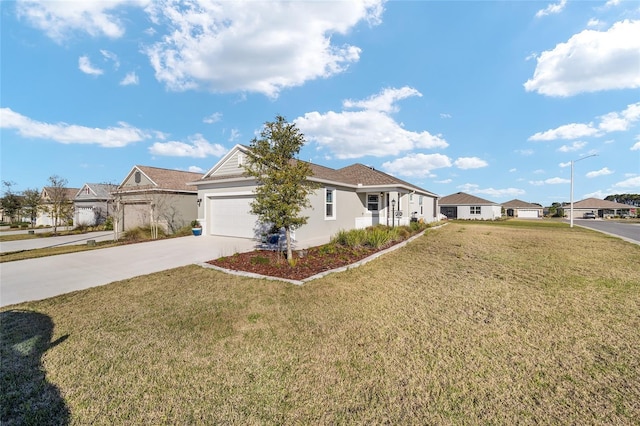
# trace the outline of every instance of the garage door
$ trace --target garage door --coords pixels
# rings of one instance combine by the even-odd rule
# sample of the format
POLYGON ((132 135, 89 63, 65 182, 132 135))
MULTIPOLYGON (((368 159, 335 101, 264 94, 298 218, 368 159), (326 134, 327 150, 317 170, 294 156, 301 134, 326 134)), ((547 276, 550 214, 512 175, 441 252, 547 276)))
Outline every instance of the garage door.
POLYGON ((95 215, 93 208, 89 207, 81 207, 76 209, 77 213, 77 220, 76 225, 91 225, 91 226, 95 225, 96 220, 95 215))
POLYGON ((150 214, 150 207, 148 203, 128 203, 123 205, 123 230, 129 230, 138 227, 142 227, 149 226, 150 220, 149 218, 150 214))
POLYGON ((254 238, 257 221, 257 217, 250 213, 250 203, 255 199, 251 196, 236 196, 232 197, 214 197, 209 200, 211 214, 210 233, 214 235, 228 236, 246 238, 254 238))
POLYGON ((538 210, 532 209, 519 209, 518 212, 518 217, 521 218, 538 218, 538 210))

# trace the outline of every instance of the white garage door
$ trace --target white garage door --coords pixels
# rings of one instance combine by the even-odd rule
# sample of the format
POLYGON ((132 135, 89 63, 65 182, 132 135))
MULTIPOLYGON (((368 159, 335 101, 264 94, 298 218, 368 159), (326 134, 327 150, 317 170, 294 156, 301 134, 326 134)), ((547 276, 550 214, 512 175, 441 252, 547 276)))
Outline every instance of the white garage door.
POLYGON ((95 214, 93 208, 89 207, 81 207, 76 210, 77 212, 77 221, 76 225, 91 225, 91 226, 95 225, 96 220, 95 219, 95 214))
POLYGON ((538 218, 538 210, 532 209, 519 209, 518 212, 518 217, 521 218, 538 218))
POLYGON ((214 235, 228 236, 246 238, 254 238, 257 224, 257 217, 250 213, 250 203, 255 199, 251 196, 236 196, 232 197, 214 197, 209 200, 211 214, 210 233, 214 235))

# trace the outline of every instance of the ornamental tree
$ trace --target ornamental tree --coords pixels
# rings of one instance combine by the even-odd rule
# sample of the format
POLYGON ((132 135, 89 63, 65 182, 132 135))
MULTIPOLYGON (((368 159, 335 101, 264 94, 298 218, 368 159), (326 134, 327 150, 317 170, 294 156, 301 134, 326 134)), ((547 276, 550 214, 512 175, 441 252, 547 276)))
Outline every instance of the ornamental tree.
POLYGON ((311 207, 308 197, 318 186, 314 183, 309 181, 312 171, 308 163, 295 159, 305 142, 304 136, 296 126, 287 122, 285 118, 278 115, 274 122, 266 122, 259 138, 255 138, 251 141, 249 150, 247 154, 247 160, 243 166, 246 175, 255 178, 258 184, 255 193, 255 199, 251 204, 251 212, 257 216, 261 222, 269 224, 278 229, 284 228, 286 237, 287 259, 292 264, 291 231, 307 223, 308 218, 301 215, 302 208, 311 207))

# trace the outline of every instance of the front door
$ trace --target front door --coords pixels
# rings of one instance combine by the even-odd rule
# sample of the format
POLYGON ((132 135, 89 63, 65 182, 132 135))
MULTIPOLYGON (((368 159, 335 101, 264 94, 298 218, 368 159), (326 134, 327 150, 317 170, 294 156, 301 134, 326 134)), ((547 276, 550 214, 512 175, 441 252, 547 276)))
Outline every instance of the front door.
POLYGON ((380 223, 379 211, 380 209, 380 194, 367 194, 367 210, 371 215, 372 225, 376 225, 380 223))

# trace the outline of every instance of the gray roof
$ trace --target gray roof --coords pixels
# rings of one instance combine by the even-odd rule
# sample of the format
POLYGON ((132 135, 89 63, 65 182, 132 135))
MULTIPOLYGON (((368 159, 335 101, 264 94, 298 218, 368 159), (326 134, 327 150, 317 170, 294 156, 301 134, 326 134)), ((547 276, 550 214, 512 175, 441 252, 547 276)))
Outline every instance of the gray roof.
POLYGON ((85 183, 81 189, 77 193, 74 200, 108 200, 112 198, 111 192, 115 191, 118 186, 114 184, 107 184, 85 183), (88 194, 85 192, 85 188, 88 188, 90 193, 88 194))
POLYGON ((628 209, 635 208, 635 206, 631 206, 626 204, 618 203, 610 201, 594 198, 589 198, 575 202, 574 203, 574 208, 581 208, 604 209, 628 209))
POLYGON ((513 208, 517 209, 521 208, 528 209, 540 209, 544 208, 539 205, 530 203, 518 199, 514 199, 512 200, 504 203, 501 205, 505 208, 513 208))
POLYGON ((460 192, 440 198, 439 203, 440 206, 453 205, 499 205, 499 204, 485 199, 461 192, 460 192))
POLYGON ((135 165, 127 176, 127 179, 136 169, 145 174, 156 185, 141 185, 134 188, 118 187, 118 191, 142 190, 151 189, 170 190, 168 191, 196 192, 193 186, 186 185, 187 183, 199 180, 203 177, 203 174, 199 173, 145 166, 135 165))

